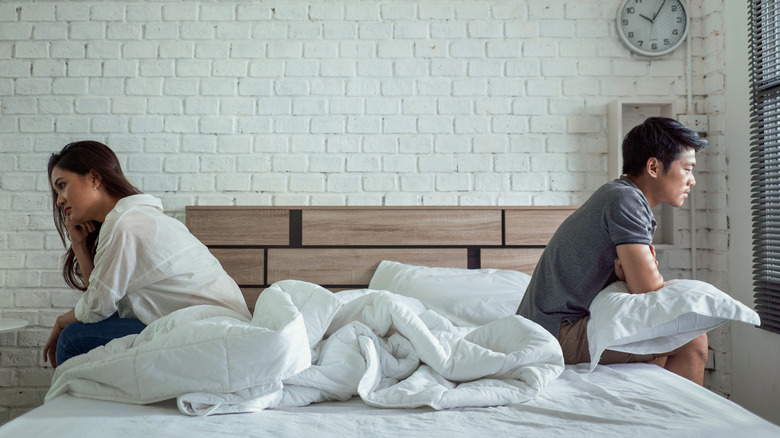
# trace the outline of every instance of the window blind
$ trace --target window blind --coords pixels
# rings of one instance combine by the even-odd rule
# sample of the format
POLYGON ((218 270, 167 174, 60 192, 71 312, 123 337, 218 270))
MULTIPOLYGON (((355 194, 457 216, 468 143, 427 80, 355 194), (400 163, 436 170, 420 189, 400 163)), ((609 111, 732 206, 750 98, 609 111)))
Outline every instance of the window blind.
POLYGON ((780 3, 775 0, 749 0, 751 67, 751 134, 750 143, 752 219, 753 231, 753 272, 755 309, 762 319, 761 328, 780 334, 780 3))

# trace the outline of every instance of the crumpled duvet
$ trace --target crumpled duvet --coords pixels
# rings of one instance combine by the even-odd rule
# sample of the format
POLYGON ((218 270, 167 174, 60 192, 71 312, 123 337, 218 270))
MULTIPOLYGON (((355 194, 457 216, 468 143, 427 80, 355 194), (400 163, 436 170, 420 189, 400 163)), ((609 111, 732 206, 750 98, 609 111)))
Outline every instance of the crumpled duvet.
POLYGON ((367 291, 348 301, 315 284, 286 279, 271 286, 259 296, 252 321, 228 309, 211 306, 197 306, 180 310, 150 324, 142 333, 117 339, 84 355, 74 357, 57 368, 46 401, 65 393, 81 397, 140 404, 175 398, 182 414, 197 415, 251 412, 269 408, 299 406, 330 400, 346 400, 358 394, 367 405, 392 408, 430 406, 436 409, 502 405, 530 400, 560 375, 565 367, 558 341, 538 325, 517 315, 497 320, 478 328, 457 327, 430 309, 422 312, 409 304, 409 299, 386 291, 367 291))

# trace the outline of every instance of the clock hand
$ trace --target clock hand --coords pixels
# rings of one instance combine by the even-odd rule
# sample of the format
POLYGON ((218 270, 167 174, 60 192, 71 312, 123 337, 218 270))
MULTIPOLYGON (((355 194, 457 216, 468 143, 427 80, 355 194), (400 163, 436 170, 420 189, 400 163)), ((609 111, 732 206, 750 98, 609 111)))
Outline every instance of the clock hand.
POLYGON ((646 15, 640 14, 638 15, 652 23, 654 23, 654 20, 645 16, 646 15))
POLYGON ((661 5, 658 10, 654 13, 653 17, 653 21, 654 20, 663 7, 666 1, 667 0, 663 0, 662 4, 661 5))

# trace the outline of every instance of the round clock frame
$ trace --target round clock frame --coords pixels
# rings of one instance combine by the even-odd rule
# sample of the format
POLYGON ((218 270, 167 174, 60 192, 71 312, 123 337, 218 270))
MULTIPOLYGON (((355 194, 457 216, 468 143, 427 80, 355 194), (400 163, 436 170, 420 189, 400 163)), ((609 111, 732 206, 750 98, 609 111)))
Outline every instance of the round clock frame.
POLYGON ((632 51, 640 55, 655 57, 665 55, 677 49, 686 39, 690 25, 689 12, 684 0, 623 0, 617 11, 616 18, 617 33, 621 41, 632 51))

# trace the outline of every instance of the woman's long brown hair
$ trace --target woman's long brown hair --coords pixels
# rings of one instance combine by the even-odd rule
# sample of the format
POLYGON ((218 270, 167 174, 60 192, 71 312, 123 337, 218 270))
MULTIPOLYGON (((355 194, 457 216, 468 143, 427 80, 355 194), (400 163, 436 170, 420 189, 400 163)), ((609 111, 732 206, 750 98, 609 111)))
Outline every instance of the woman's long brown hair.
MULTIPOLYGON (((84 176, 91 172, 100 177, 101 185, 110 195, 120 198, 141 193, 124 175, 117 157, 109 147, 97 141, 80 141, 66 145, 60 152, 51 155, 48 164, 49 185, 52 192, 52 203, 54 222, 63 244, 67 247, 67 251, 63 258, 63 276, 66 282, 70 287, 84 291, 86 287, 86 283, 72 247, 66 241, 67 232, 64 210, 57 205, 57 194, 51 183, 51 174, 55 167, 84 176)), ((87 237, 86 243, 91 257, 93 261, 97 248, 99 232, 102 224, 94 222, 95 228, 87 237)))

